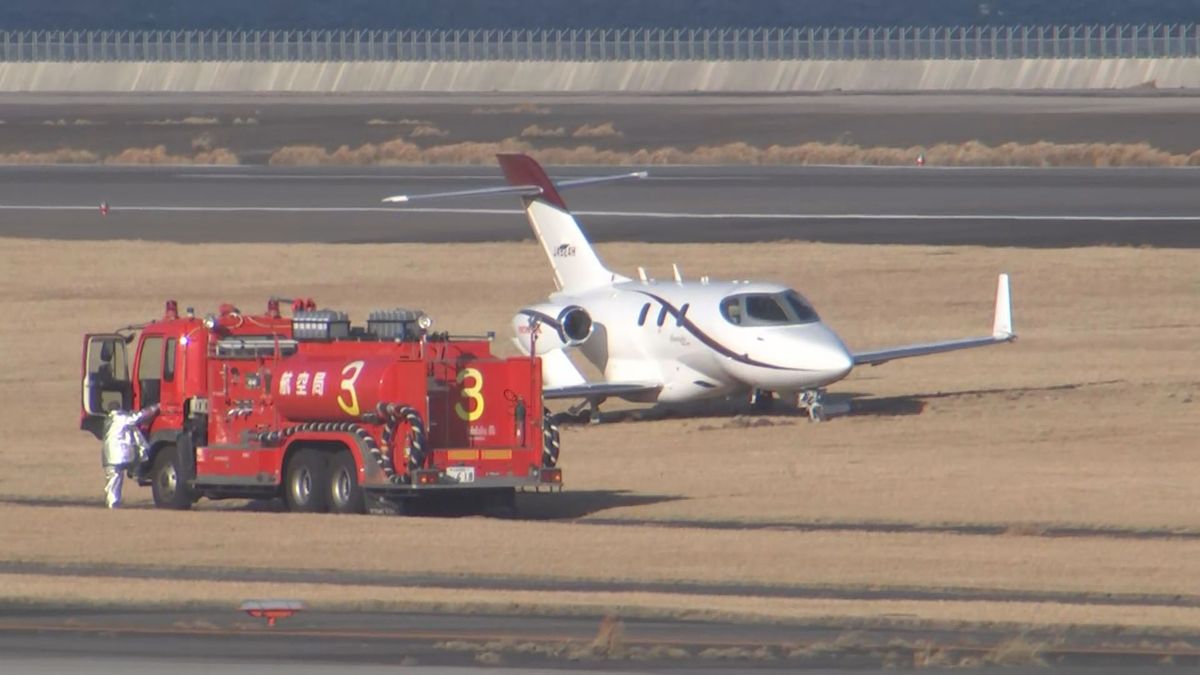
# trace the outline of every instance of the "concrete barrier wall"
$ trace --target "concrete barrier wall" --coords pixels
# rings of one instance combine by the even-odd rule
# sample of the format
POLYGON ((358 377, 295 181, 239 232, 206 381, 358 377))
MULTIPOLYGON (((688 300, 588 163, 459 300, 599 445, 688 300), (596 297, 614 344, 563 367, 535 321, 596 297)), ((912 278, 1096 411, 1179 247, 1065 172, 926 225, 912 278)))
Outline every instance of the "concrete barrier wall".
POLYGON ((1161 89, 1200 88, 1200 59, 1049 59, 1041 60, 908 61, 528 62, 220 62, 0 63, 0 92, 292 92, 315 93, 413 92, 621 92, 625 93, 882 91, 1059 90, 1119 89, 1152 85, 1161 89))

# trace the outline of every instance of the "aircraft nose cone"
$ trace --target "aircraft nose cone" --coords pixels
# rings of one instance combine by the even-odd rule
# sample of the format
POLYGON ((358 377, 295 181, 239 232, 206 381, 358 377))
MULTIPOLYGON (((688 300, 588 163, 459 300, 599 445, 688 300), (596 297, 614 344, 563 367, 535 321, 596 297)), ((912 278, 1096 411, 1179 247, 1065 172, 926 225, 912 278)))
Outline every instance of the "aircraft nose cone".
POLYGON ((811 336, 806 356, 806 360, 810 369, 819 373, 822 380, 832 382, 842 379, 849 373, 853 366, 853 358, 838 336, 831 330, 822 326, 822 330, 815 335, 811 336))
POLYGON ((831 380, 837 380, 846 376, 853 367, 853 358, 842 344, 828 344, 814 350, 813 359, 814 370, 818 370, 831 380))

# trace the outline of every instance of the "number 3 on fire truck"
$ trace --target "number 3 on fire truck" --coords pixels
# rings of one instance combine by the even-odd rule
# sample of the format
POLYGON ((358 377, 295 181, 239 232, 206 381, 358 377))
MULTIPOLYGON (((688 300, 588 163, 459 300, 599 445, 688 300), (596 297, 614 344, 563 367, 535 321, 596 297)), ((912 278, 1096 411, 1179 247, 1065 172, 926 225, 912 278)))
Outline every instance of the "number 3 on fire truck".
POLYGON ((365 361, 355 361, 346 365, 341 372, 343 378, 340 384, 341 391, 348 393, 348 400, 343 400, 343 394, 339 394, 336 400, 343 412, 350 416, 356 417, 360 414, 359 403, 355 386, 365 364, 365 361))
POLYGON ((474 368, 466 368, 458 372, 456 380, 458 384, 462 385, 466 379, 471 378, 474 383, 470 386, 463 386, 461 393, 463 398, 475 404, 468 410, 461 401, 455 404, 455 413, 462 419, 469 422, 474 422, 483 416, 485 400, 481 392, 483 385, 483 377, 481 372, 474 368))

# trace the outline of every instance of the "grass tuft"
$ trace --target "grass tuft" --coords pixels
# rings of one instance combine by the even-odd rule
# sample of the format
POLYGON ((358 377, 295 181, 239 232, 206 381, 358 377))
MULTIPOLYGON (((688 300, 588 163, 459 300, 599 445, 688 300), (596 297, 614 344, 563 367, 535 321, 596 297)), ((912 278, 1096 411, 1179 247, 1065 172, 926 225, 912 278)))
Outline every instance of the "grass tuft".
POLYGON ((579 127, 572 133, 572 137, 577 138, 606 138, 619 137, 623 136, 622 132, 617 130, 612 122, 605 122, 597 125, 584 124, 579 127))
POLYGON ((520 134, 520 138, 553 138, 564 137, 566 133, 565 127, 545 127, 535 124, 525 127, 520 134))
MULTIPOLYGON (((1188 154, 1173 154, 1145 144, 1057 144, 1045 142, 991 146, 974 141, 961 144, 940 144, 927 148, 865 147, 847 144, 806 143, 792 146, 774 145, 763 147, 737 142, 684 149, 671 146, 625 150, 601 149, 592 145, 533 147, 521 139, 561 137, 564 129, 531 125, 522 130, 519 137, 495 142, 467 141, 421 148, 405 146, 401 137, 380 145, 368 143, 353 149, 345 146, 331 152, 317 146, 284 146, 271 155, 271 165, 378 164, 394 163, 475 165, 492 163, 494 152, 527 152, 543 163, 563 165, 851 165, 896 166, 912 164, 922 152, 930 166, 1133 167, 1165 167, 1200 165, 1200 151, 1188 154)), ((584 125, 571 134, 575 137, 603 138, 621 134, 608 123, 597 126, 584 125)), ((412 132, 413 137, 445 136, 445 132, 435 127, 419 127, 412 132)))

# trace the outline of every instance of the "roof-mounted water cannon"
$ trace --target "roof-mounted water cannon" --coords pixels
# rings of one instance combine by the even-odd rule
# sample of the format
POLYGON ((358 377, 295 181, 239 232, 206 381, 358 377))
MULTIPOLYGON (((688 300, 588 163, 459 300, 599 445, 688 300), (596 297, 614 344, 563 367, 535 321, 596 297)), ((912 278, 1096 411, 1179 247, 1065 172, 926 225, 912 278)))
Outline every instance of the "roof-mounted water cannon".
POLYGON ((203 321, 203 325, 211 332, 220 332, 227 326, 235 328, 241 326, 244 321, 243 317, 239 309, 231 303, 223 303, 219 306, 217 314, 207 314, 203 321))
POLYGON ((177 301, 173 299, 168 299, 165 304, 164 313, 164 319, 167 320, 179 319, 177 301))
POLYGON ((433 321, 431 317, 421 310, 413 310, 401 308, 383 310, 375 310, 369 314, 367 324, 367 332, 382 340, 407 341, 412 341, 424 339, 433 325, 433 321))
POLYGON ((268 299, 267 304, 267 314, 272 318, 280 318, 281 316, 279 299, 273 297, 268 299))

